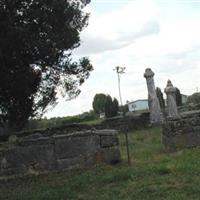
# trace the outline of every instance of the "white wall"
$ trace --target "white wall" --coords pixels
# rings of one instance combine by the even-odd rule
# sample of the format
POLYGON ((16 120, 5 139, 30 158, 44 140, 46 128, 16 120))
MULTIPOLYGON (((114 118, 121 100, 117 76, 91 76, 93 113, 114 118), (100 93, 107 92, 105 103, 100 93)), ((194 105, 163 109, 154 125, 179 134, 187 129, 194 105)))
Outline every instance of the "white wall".
POLYGON ((148 100, 139 100, 132 102, 128 103, 128 107, 130 112, 134 111, 139 110, 149 109, 148 104, 148 100))

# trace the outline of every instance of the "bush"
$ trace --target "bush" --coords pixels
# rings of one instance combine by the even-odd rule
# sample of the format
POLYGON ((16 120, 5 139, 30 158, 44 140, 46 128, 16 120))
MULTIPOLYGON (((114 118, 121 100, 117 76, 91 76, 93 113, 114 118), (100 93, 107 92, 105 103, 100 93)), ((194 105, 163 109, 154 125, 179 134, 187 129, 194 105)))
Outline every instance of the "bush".
POLYGON ((36 129, 40 129, 53 127, 57 126, 61 126, 66 124, 79 123, 95 120, 99 117, 93 112, 95 111, 88 111, 90 112, 85 112, 79 115, 63 117, 59 117, 48 119, 47 118, 39 119, 30 120, 28 124, 28 125, 24 128, 29 130, 36 129))

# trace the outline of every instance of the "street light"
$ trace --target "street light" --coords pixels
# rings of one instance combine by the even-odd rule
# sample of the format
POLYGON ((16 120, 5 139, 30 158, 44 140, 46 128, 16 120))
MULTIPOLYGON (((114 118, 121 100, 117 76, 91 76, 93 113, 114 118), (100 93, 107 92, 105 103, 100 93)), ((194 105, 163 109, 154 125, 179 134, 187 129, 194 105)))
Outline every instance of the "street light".
POLYGON ((120 100, 121 106, 123 105, 122 100, 121 94, 120 81, 120 77, 124 72, 125 74, 125 71, 126 67, 122 67, 116 66, 114 70, 115 71, 116 71, 118 78, 118 87, 120 100))

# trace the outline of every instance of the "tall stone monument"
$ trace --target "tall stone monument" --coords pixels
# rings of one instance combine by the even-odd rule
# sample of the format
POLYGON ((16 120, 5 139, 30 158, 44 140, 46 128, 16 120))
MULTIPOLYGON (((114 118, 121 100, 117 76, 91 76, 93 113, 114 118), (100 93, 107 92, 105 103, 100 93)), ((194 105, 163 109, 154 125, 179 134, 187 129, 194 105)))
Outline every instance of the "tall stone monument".
POLYGON ((147 86, 148 92, 148 98, 150 114, 150 122, 153 124, 159 124, 161 121, 161 111, 160 106, 156 93, 154 81, 153 76, 154 78, 154 72, 149 68, 148 67, 145 71, 144 76, 146 79, 147 86))
POLYGON ((173 86, 170 80, 168 80, 167 85, 164 91, 166 93, 167 97, 167 109, 168 117, 176 117, 178 116, 178 112, 176 102, 176 98, 175 94, 176 92, 176 88, 174 87, 173 86))

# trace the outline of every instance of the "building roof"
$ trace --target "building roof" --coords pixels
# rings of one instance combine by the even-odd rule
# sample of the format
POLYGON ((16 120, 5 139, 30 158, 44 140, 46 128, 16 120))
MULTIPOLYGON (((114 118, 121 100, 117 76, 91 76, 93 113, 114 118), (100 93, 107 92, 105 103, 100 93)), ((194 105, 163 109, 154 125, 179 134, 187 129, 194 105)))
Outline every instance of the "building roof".
POLYGON ((148 99, 139 99, 134 101, 128 102, 128 104, 133 103, 135 103, 141 101, 147 101, 148 103, 148 99))

